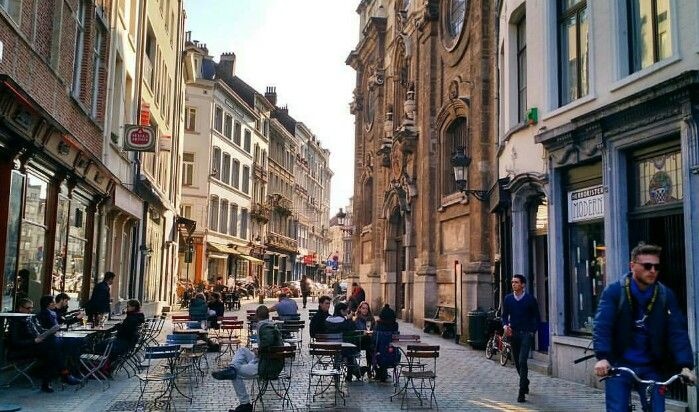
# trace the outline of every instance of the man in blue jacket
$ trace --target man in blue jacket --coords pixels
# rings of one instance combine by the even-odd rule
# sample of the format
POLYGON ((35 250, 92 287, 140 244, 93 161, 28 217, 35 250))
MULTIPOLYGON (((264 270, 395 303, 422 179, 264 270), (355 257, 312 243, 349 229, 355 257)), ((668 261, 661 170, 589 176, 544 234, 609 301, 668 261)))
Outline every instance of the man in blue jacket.
MULTIPOLYGON (((607 375, 610 367, 624 366, 632 369, 642 379, 660 380, 663 367, 671 365, 681 372, 689 383, 695 382, 693 356, 684 316, 680 311, 674 293, 657 280, 660 269, 660 254, 662 250, 659 246, 641 243, 631 251, 630 271, 620 281, 609 284, 602 293, 595 318, 593 337, 594 350, 598 361, 595 365, 595 375, 602 377, 607 375)), ((622 374, 607 378, 605 385, 607 411, 627 411, 631 390, 635 385, 630 376, 622 374)), ((652 400, 652 410, 665 411, 664 390, 656 386, 652 400)), ((645 387, 636 387, 641 399, 643 409, 646 410, 645 387)))
POLYGON ((515 274, 511 282, 513 293, 507 295, 503 300, 502 320, 505 336, 511 336, 512 354, 516 369, 519 375, 519 383, 518 402, 525 402, 525 395, 529 393, 528 364, 527 364, 534 334, 537 330, 540 319, 538 304, 536 300, 532 295, 525 292, 526 278, 520 274, 515 274))

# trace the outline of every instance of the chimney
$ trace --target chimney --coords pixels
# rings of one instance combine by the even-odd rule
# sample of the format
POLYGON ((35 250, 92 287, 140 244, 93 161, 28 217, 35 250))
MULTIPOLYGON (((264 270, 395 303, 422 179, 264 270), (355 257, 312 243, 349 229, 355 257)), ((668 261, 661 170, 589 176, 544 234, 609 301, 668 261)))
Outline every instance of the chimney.
POLYGON ((279 108, 280 111, 286 114, 288 114, 288 105, 284 105, 284 106, 279 108))
POLYGON ((265 93, 265 97, 272 105, 276 107, 277 99, 276 87, 268 86, 266 89, 265 93))
POLYGON ((223 70, 227 74, 231 76, 235 76, 235 67, 236 55, 232 51, 228 53, 222 53, 218 64, 219 68, 223 70))

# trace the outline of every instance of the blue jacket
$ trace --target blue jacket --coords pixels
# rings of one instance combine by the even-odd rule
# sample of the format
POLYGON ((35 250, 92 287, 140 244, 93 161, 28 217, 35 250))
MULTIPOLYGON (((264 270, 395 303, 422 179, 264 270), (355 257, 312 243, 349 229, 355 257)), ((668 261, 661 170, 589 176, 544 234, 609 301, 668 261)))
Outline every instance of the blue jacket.
MULTIPOLYGON (((680 368, 684 367, 693 368, 694 364, 691 346, 688 335, 686 321, 678 306, 674 292, 657 281, 657 286, 661 288, 656 302, 652 308, 645 323, 650 332, 650 347, 651 357, 657 366, 665 365, 667 360, 671 360, 675 366, 680 368)), ((597 359, 606 359, 613 365, 618 364, 631 343, 633 320, 631 302, 629 302, 624 290, 626 277, 631 276, 630 272, 619 281, 608 285, 604 290, 599 301, 595 318, 593 334, 593 344, 597 359)))

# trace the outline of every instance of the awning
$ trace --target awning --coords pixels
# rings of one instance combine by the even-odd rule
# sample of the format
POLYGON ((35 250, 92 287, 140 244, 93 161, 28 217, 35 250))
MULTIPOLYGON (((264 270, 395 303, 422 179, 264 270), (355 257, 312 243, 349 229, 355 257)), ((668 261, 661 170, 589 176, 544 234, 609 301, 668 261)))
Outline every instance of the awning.
POLYGON ((239 254, 235 249, 224 244, 217 243, 213 242, 207 242, 207 248, 212 251, 227 254, 235 255, 239 255, 239 254))
POLYGON ((238 257, 253 263, 263 263, 264 261, 254 257, 247 255, 239 255, 238 257))
POLYGON ((208 254, 208 258, 211 259, 219 259, 226 260, 228 259, 228 255, 214 252, 209 252, 208 254))

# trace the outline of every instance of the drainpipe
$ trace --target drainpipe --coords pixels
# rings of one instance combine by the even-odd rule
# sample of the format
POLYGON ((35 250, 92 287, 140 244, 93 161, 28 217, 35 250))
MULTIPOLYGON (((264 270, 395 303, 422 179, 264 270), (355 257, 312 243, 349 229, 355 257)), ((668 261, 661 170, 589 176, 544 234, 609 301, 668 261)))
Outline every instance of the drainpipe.
MULTIPOLYGON (((145 43, 144 39, 148 0, 142 0, 142 5, 139 16, 137 48, 137 63, 136 72, 137 86, 135 112, 135 118, 138 119, 142 99, 143 65, 145 50, 145 43)), ((138 262, 138 271, 139 277, 136 281, 137 294, 137 298, 144 304, 144 297, 145 255, 141 252, 147 247, 145 243, 146 239, 146 234, 148 214, 148 203, 144 200, 139 243, 137 256, 138 262)), ((134 186, 135 187, 140 179, 141 173, 141 153, 136 151, 136 157, 135 161, 136 167, 134 186)))

